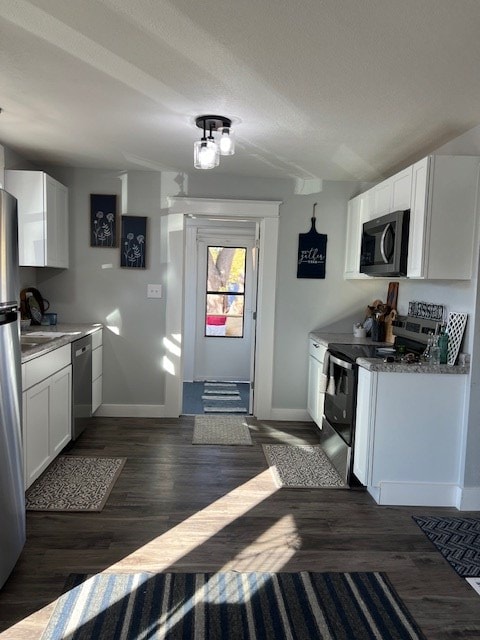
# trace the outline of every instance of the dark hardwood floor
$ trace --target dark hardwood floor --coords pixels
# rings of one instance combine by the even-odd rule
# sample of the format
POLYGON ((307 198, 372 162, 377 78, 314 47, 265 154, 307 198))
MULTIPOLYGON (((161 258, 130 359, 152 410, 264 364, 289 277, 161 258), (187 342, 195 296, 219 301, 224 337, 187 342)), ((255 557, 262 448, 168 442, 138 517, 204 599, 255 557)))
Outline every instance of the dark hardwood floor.
POLYGON ((453 570, 412 520, 414 514, 460 515, 456 509, 379 507, 364 490, 334 490, 276 489, 260 446, 264 443, 312 444, 318 442, 316 426, 304 423, 251 422, 254 446, 229 447, 192 445, 193 417, 177 419, 92 419, 91 425, 67 452, 76 454, 127 457, 127 462, 101 513, 27 513, 27 543, 18 565, 0 593, 0 639, 39 639, 69 573, 160 571, 264 570, 271 571, 385 571, 427 638, 436 640, 480 638, 480 597, 453 570))

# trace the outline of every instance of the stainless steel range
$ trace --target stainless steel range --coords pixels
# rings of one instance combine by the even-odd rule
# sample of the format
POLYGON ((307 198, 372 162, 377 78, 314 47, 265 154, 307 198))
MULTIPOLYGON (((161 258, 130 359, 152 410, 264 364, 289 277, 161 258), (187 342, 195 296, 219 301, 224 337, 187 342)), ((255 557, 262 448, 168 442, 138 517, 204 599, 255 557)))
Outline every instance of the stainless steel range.
POLYGON ((418 362, 426 346, 430 334, 439 332, 441 322, 399 315, 393 324, 393 332, 395 336, 395 345, 353 344, 330 343, 327 355, 329 359, 329 381, 325 395, 324 412, 320 437, 322 447, 341 476, 350 487, 360 484, 352 472, 355 437, 355 424, 357 393, 357 358, 381 359, 388 362, 402 361, 408 363, 418 362))

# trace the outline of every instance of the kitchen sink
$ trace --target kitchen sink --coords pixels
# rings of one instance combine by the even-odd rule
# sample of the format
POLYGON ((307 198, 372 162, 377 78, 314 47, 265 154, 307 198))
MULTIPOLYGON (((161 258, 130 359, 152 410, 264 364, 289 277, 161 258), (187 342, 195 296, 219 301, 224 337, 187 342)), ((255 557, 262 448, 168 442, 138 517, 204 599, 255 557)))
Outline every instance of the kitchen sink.
POLYGON ((20 335, 20 343, 22 352, 26 351, 34 347, 50 343, 54 340, 66 336, 73 336, 80 332, 60 332, 56 331, 52 332, 38 331, 31 331, 20 335))
POLYGON ((49 342, 54 339, 58 336, 52 335, 51 337, 43 336, 21 336, 21 344, 33 345, 42 344, 49 342))
POLYGON ((53 335, 51 336, 39 336, 21 335, 20 340, 21 348, 22 352, 26 351, 34 347, 42 345, 50 342, 58 336, 53 335))

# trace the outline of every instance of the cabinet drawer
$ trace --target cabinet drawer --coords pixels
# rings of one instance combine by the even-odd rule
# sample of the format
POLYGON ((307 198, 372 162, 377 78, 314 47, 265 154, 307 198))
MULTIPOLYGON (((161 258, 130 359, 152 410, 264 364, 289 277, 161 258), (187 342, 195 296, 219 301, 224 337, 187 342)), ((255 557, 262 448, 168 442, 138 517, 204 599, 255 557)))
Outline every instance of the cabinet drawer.
POLYGON ((32 360, 24 364, 25 369, 24 384, 24 390, 25 390, 52 375, 57 371, 71 364, 71 346, 68 344, 46 354, 32 360))
POLYGON ((99 331, 95 331, 92 335, 92 349, 96 349, 98 347, 102 345, 102 337, 103 331, 101 330, 97 330, 99 331))
POLYGON ((96 380, 100 376, 102 375, 102 364, 103 348, 101 345, 92 351, 92 380, 96 380))
POLYGON ((326 351, 327 351, 327 347, 322 344, 318 341, 313 339, 309 339, 309 355, 317 359, 321 363, 323 363, 326 351))

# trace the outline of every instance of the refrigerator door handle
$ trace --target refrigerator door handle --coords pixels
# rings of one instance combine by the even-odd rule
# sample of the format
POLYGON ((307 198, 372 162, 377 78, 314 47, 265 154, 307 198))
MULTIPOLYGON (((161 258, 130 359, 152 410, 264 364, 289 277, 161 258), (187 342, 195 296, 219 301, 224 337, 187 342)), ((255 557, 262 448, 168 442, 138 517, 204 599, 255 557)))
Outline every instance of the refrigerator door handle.
POLYGON ((17 321, 17 310, 15 309, 16 310, 4 311, 0 310, 0 326, 12 323, 17 321))
POLYGON ((9 311, 13 311, 18 310, 18 303, 15 301, 11 301, 9 302, 0 302, 0 313, 6 312, 9 311))

